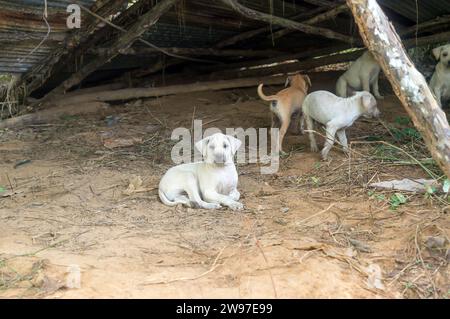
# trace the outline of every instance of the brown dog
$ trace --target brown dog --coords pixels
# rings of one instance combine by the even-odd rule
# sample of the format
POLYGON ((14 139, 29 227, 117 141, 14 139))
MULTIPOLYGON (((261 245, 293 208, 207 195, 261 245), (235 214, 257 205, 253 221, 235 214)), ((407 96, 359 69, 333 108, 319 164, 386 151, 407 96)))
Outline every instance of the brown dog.
POLYGON ((272 112, 272 127, 275 127, 275 123, 276 121, 280 122, 279 143, 280 151, 282 151, 282 143, 285 135, 290 125, 291 117, 295 114, 295 124, 298 133, 299 129, 298 126, 300 122, 299 120, 301 113, 301 109, 303 101, 311 84, 310 78, 306 75, 298 74, 287 77, 285 86, 290 85, 289 87, 282 90, 275 95, 267 96, 262 91, 263 84, 258 85, 258 95, 264 100, 271 101, 270 108, 272 112), (274 113, 276 117, 273 116, 274 113))

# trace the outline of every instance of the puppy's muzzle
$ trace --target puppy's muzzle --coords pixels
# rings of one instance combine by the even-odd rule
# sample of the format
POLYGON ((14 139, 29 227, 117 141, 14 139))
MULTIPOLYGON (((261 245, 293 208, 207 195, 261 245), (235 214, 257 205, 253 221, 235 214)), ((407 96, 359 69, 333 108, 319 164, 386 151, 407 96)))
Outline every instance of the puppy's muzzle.
POLYGON ((225 163, 226 159, 225 158, 225 154, 221 153, 222 154, 214 154, 214 162, 218 164, 221 164, 225 163))

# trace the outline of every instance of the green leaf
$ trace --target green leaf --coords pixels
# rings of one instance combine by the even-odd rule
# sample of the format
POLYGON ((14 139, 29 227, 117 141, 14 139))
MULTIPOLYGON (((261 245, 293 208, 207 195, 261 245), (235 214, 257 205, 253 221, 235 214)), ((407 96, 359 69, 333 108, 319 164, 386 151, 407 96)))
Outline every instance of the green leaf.
POLYGON ((319 178, 312 176, 314 177, 311 177, 312 182, 317 185, 319 182, 319 178))
POLYGON ((444 182, 443 185, 443 190, 446 194, 447 193, 450 191, 450 179, 447 178, 444 182))
POLYGON ((0 193, 6 192, 6 189, 4 187, 0 186, 0 193))
POLYGON ((400 193, 396 193, 392 196, 395 196, 397 200, 400 204, 405 204, 407 201, 406 197, 402 194, 400 193))
POLYGON ((426 192, 431 195, 432 193, 433 195, 436 191, 436 187, 430 185, 426 185, 426 192))

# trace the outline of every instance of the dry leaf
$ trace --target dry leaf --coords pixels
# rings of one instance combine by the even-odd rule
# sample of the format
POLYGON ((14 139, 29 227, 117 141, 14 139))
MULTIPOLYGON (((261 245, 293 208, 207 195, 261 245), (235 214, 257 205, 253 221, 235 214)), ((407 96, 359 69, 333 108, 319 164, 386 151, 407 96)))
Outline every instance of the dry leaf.
POLYGON ((142 143, 142 138, 138 138, 132 137, 134 138, 122 138, 112 139, 108 139, 104 141, 104 146, 109 149, 111 149, 121 147, 127 147, 142 143))

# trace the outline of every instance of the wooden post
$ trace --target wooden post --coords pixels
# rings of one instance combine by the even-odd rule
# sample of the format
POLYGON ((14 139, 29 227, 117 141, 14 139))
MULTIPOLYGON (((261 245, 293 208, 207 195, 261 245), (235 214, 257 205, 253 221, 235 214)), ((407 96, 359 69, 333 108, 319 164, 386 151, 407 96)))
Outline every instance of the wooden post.
POLYGON ((418 72, 405 52, 400 39, 392 25, 375 0, 347 0, 359 29, 363 41, 379 63, 396 94, 402 103, 414 124, 421 134, 431 154, 444 173, 450 178, 450 128, 445 114, 439 106, 431 92, 422 74, 418 72))

